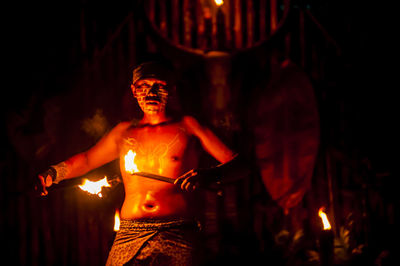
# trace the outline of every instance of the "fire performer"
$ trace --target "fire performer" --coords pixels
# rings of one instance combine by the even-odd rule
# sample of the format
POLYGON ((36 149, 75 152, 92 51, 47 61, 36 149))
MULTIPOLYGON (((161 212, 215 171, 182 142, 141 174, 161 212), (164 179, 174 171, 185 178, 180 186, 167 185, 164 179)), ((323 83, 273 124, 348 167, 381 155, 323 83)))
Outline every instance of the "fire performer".
POLYGON ((47 171, 39 176, 41 183, 42 195, 46 195, 48 187, 63 180, 81 176, 89 171, 120 157, 120 166, 125 192, 125 197, 121 210, 121 224, 108 257, 107 265, 121 265, 127 263, 157 265, 189 265, 196 264, 193 260, 196 250, 193 240, 196 236, 197 224, 194 219, 196 214, 194 190, 203 183, 209 182, 230 167, 237 157, 212 131, 202 125, 193 117, 185 116, 177 120, 166 114, 166 107, 168 97, 174 88, 173 70, 160 62, 147 62, 136 67, 133 72, 132 92, 144 114, 139 123, 123 122, 115 127, 90 149, 74 156, 65 161, 53 166, 47 171), (135 152, 135 164, 140 171, 173 179, 173 184, 130 174, 125 170, 124 161, 129 151, 135 152), (219 167, 206 170, 198 170, 199 155, 198 140, 201 144, 201 147, 221 163, 219 167))

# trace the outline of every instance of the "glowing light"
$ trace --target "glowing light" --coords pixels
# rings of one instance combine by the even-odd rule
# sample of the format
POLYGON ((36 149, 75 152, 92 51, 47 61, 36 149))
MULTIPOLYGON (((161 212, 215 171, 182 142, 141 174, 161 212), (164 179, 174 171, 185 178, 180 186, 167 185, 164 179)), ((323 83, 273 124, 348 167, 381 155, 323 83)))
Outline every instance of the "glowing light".
POLYGON ((129 150, 127 154, 126 154, 124 158, 125 162, 125 170, 129 173, 139 172, 139 170, 137 166, 134 161, 136 156, 136 152, 135 154, 132 150, 129 150))
POLYGON ((114 222, 114 231, 117 231, 115 232, 119 231, 120 227, 120 213, 118 209, 117 209, 115 213, 114 222))
POLYGON ((323 229, 326 230, 330 230, 331 228, 331 226, 326 214, 323 210, 325 209, 322 206, 319 210, 318 214, 320 217, 322 221, 323 225, 323 229))
POLYGON ((101 191, 103 187, 111 187, 107 180, 107 177, 104 177, 104 178, 98 181, 91 181, 87 179, 85 179, 83 184, 78 186, 80 187, 79 188, 91 194, 94 194, 100 197, 102 197, 101 191))
POLYGON ((215 4, 218 6, 220 6, 224 3, 223 0, 214 0, 215 4))

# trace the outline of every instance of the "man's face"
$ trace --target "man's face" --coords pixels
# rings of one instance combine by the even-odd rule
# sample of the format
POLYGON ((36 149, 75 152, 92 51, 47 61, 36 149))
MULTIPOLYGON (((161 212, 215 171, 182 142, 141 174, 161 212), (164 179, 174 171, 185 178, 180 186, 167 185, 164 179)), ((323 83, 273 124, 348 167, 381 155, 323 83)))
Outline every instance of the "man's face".
POLYGON ((167 83, 164 81, 152 78, 147 79, 143 79, 139 80, 134 84, 131 85, 132 91, 140 106, 144 113, 151 114, 156 114, 164 111, 168 96, 168 92, 166 87, 167 83))

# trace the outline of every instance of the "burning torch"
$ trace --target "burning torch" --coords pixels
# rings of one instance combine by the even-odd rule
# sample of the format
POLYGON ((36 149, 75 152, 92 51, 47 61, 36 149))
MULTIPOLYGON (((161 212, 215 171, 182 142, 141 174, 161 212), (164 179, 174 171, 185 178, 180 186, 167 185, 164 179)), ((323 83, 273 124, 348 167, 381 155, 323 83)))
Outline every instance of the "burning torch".
MULTIPOLYGON (((131 150, 124 156, 125 166, 125 171, 129 174, 160 181, 166 182, 171 184, 175 183, 176 179, 147 172, 143 172, 139 170, 135 162, 136 153, 131 150)), ((111 188, 118 184, 122 182, 121 178, 119 176, 112 178, 108 178, 105 176, 104 178, 97 181, 92 181, 88 179, 84 179, 82 184, 77 186, 82 190, 99 197, 103 197, 102 190, 105 187, 111 188)), ((222 195, 222 192, 219 187, 222 184, 219 182, 214 182, 216 186, 199 187, 200 189, 204 189, 217 192, 218 195, 222 195)), ((39 192, 40 194, 39 188, 42 187, 40 184, 35 186, 36 193, 39 192)), ((185 177, 190 175, 192 171, 189 171, 183 175, 181 175, 185 177)), ((70 187, 71 185, 58 187, 63 188, 70 187)), ((42 196, 47 194, 47 190, 46 193, 41 193, 42 196)), ((47 174, 43 174, 43 176, 47 176, 47 174)), ((72 186, 76 186, 75 182, 72 186)))
POLYGON ((101 198, 103 196, 101 192, 102 192, 103 187, 110 187, 110 188, 120 183, 121 183, 121 179, 118 177, 110 179, 108 179, 106 175, 104 178, 97 181, 91 181, 87 179, 84 179, 83 184, 77 186, 80 188, 80 189, 94 195, 96 195, 101 198))
POLYGON ((129 150, 127 154, 126 154, 124 158, 125 164, 125 168, 126 172, 132 175, 137 175, 143 177, 152 179, 162 181, 173 184, 175 180, 175 179, 159 175, 149 173, 145 172, 140 172, 137 166, 134 161, 136 156, 136 152, 135 154, 132 150, 129 150))
MULTIPOLYGON (((145 172, 141 172, 135 162, 136 153, 131 150, 129 150, 127 154, 126 154, 124 158, 125 164, 125 168, 126 172, 132 175, 135 175, 151 179, 165 182, 173 184, 175 184, 176 179, 159 175, 145 172)), ((216 191, 219 196, 223 195, 222 194, 222 190, 219 189, 220 182, 216 182, 217 187, 213 187, 209 186, 205 187, 200 187, 200 189, 205 189, 211 191, 216 191)), ((190 171, 181 176, 187 176, 192 171, 190 171)))

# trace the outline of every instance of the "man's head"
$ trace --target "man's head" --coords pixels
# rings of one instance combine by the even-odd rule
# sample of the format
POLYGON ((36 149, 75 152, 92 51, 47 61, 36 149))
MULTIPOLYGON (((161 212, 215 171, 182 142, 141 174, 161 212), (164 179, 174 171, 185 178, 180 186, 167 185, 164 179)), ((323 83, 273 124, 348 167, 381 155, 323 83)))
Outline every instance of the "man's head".
POLYGON ((140 65, 133 70, 133 81, 131 87, 134 96, 137 100, 144 113, 149 114, 156 114, 165 111, 165 108, 167 101, 170 88, 174 86, 173 70, 168 66, 159 62, 148 62, 140 65))

